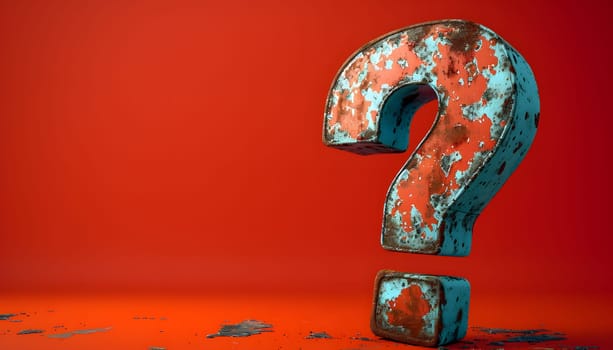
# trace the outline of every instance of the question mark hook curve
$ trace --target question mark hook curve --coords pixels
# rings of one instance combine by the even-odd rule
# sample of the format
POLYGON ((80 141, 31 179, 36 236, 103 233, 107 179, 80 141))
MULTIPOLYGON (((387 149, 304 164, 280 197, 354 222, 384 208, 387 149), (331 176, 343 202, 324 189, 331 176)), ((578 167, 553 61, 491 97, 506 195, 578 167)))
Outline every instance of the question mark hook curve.
POLYGON ((402 29, 383 36, 362 47, 343 64, 330 89, 324 115, 323 141, 326 145, 359 154, 368 154, 406 151, 411 119, 416 110, 431 99, 438 99, 438 112, 432 127, 391 183, 385 200, 381 244, 386 249, 405 252, 454 256, 466 256, 470 251, 473 225, 479 214, 523 159, 535 135, 540 115, 540 109, 536 83, 529 66, 517 51, 491 30, 478 24, 461 20, 448 20, 421 24, 402 29))

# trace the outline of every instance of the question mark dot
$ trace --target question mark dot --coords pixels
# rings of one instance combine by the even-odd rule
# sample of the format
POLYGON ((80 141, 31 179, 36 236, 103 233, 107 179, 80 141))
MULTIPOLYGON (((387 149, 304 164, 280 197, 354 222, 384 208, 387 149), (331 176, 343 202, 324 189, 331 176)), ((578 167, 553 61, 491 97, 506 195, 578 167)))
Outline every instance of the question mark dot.
POLYGON ((371 328, 376 335, 386 338, 416 345, 429 346, 435 346, 447 344, 465 336, 468 324, 467 319, 470 294, 470 285, 468 281, 462 278, 454 277, 404 273, 387 270, 382 270, 377 275, 375 283, 375 293, 374 308, 371 321, 371 328))

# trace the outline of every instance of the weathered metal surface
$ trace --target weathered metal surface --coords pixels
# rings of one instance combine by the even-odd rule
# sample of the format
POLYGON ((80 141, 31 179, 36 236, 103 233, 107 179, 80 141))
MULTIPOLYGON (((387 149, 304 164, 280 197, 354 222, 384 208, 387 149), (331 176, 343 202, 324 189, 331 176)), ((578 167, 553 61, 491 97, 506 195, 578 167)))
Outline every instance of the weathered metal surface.
POLYGON ((467 317, 469 304, 470 286, 467 280, 454 277, 412 274, 383 270, 378 273, 375 284, 374 305, 371 321, 371 328, 374 333, 379 336, 416 345, 429 346, 435 346, 447 344, 458 340, 465 336, 467 329, 467 317))
POLYGON ((535 80, 528 65, 518 52, 492 31, 478 24, 459 20, 448 20, 417 25, 383 36, 360 49, 343 65, 332 85, 326 104, 323 133, 323 140, 326 145, 361 154, 405 151, 408 144, 408 131, 413 114, 424 102, 437 98, 439 110, 433 127, 393 180, 386 197, 381 242, 385 249, 416 253, 463 256, 470 252, 472 229, 475 219, 521 161, 533 140, 539 120, 539 100, 535 80))

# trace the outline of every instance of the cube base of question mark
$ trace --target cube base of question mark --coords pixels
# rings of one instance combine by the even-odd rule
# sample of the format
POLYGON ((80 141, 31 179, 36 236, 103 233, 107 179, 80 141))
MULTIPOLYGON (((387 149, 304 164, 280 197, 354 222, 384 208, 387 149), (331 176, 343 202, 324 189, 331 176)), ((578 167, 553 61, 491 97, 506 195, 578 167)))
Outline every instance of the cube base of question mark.
POLYGON ((470 294, 470 285, 467 280, 459 277, 428 275, 398 272, 389 270, 382 270, 377 275, 375 282, 375 288, 371 327, 374 334, 381 337, 414 345, 425 346, 438 346, 458 341, 466 335, 468 322, 468 313, 470 294))

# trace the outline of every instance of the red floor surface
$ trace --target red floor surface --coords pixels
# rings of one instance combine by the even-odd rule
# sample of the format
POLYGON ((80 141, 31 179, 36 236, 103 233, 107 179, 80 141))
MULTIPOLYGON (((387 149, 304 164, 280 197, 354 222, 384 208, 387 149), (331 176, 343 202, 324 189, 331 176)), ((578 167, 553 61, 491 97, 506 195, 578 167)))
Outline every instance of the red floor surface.
MULTIPOLYGON (((173 349, 367 349, 410 348, 414 347, 377 338, 369 331, 370 296, 348 295, 327 296, 317 295, 269 295, 149 296, 131 295, 113 296, 3 295, 0 299, 0 313, 14 313, 19 315, 0 322, 0 349, 150 349, 154 347, 173 349), (205 336, 217 332, 221 324, 237 323, 249 319, 259 320, 273 325, 273 332, 238 338, 219 337, 211 339, 205 336), (50 336, 77 330, 100 329, 105 331, 87 334, 78 334, 65 338, 54 338, 50 336), (327 332, 332 339, 305 339, 312 332, 327 332), (43 333, 38 334, 16 335, 24 329, 42 329, 43 333)), ((516 295, 512 296, 490 296, 473 298, 469 321, 471 328, 463 342, 447 346, 452 349, 586 349, 596 345, 601 349, 612 349, 613 345, 610 334, 613 303, 607 297, 528 297, 516 295), (549 334, 563 333, 566 340, 535 343, 520 342, 491 345, 504 337, 484 333, 475 327, 504 328, 517 330, 534 329, 547 329, 549 334)))

